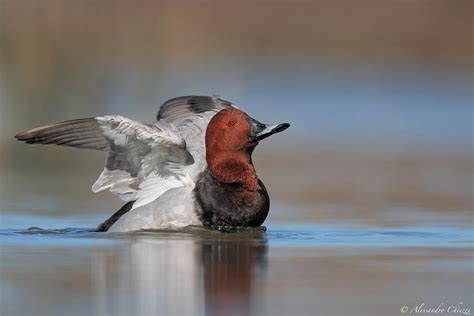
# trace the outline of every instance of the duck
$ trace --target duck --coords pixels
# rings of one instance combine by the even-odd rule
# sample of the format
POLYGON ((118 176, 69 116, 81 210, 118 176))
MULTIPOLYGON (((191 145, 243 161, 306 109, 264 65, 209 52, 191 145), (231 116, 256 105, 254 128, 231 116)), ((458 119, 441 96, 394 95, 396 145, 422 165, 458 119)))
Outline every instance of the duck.
POLYGON ((97 232, 125 232, 154 229, 180 228, 190 226, 201 226, 212 229, 223 227, 259 227, 264 223, 270 208, 270 198, 263 182, 258 178, 252 159, 252 154, 259 142, 272 135, 286 130, 291 124, 264 124, 253 118, 231 102, 216 96, 204 96, 191 95, 177 97, 164 102, 159 109, 154 123, 144 123, 117 115, 110 115, 69 120, 35 128, 16 134, 15 138, 28 144, 55 145, 106 152, 105 167, 92 187, 93 193, 108 190, 126 202, 120 209, 96 228, 97 232))

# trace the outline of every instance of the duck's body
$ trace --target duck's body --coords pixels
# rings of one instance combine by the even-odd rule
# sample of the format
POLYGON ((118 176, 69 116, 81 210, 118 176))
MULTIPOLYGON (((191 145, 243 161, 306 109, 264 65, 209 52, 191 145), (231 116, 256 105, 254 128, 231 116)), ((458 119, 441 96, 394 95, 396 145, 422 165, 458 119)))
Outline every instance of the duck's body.
POLYGON ((221 226, 260 226, 267 216, 270 202, 264 184, 258 179, 250 157, 259 140, 288 128, 288 124, 270 126, 257 122, 227 101, 214 97, 186 96, 169 100, 161 106, 155 125, 148 125, 118 116, 110 116, 73 120, 37 128, 16 135, 17 139, 30 143, 51 144, 106 151, 107 157, 105 169, 91 189, 96 192, 108 189, 128 202, 109 219, 98 227, 99 231, 125 232, 138 230, 202 225, 210 227, 221 226))

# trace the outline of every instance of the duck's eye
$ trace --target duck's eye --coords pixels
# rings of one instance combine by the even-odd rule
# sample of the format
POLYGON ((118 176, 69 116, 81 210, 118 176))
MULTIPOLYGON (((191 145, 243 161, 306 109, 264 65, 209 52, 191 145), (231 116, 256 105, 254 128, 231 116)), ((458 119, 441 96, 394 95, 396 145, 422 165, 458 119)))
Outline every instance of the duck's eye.
POLYGON ((228 127, 232 127, 236 124, 235 121, 230 121, 227 123, 228 127))

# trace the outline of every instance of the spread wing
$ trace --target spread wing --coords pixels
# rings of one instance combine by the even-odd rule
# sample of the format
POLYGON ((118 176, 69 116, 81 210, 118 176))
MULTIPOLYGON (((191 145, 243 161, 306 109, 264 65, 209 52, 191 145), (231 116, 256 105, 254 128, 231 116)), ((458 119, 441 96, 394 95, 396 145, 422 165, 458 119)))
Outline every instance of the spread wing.
POLYGON ((162 194, 172 188, 189 185, 185 168, 193 163, 193 159, 186 147, 186 142, 173 125, 165 121, 159 122, 154 125, 148 125, 119 116, 106 116, 102 117, 90 118, 72 120, 28 130, 15 136, 19 140, 32 144, 52 144, 71 147, 107 151, 106 165, 99 178, 92 187, 93 191, 97 192, 107 189, 116 194, 126 201, 136 200, 134 208, 144 205, 154 200, 162 194))
POLYGON ((195 163, 189 171, 192 179, 196 180, 198 174, 206 168, 207 164, 205 158, 205 135, 208 123, 214 115, 222 110, 236 106, 230 102, 217 97, 205 96, 184 96, 167 100, 161 107, 157 115, 158 122, 166 121, 174 125, 178 130, 188 145, 187 150, 194 156, 195 163))

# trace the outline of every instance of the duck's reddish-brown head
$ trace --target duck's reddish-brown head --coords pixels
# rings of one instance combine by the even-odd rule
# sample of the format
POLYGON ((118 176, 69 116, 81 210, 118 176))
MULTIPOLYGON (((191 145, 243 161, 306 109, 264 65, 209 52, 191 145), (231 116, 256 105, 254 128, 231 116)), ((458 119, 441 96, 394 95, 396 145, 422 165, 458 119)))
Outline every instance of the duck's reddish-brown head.
POLYGON ((260 140, 286 129, 290 126, 288 123, 273 125, 264 124, 257 121, 241 110, 234 108, 230 108, 221 111, 212 118, 208 125, 205 138, 206 142, 206 157, 210 171, 216 178, 225 183, 240 183, 249 189, 255 189, 257 185, 257 178, 251 160, 251 155, 253 150, 260 140))

